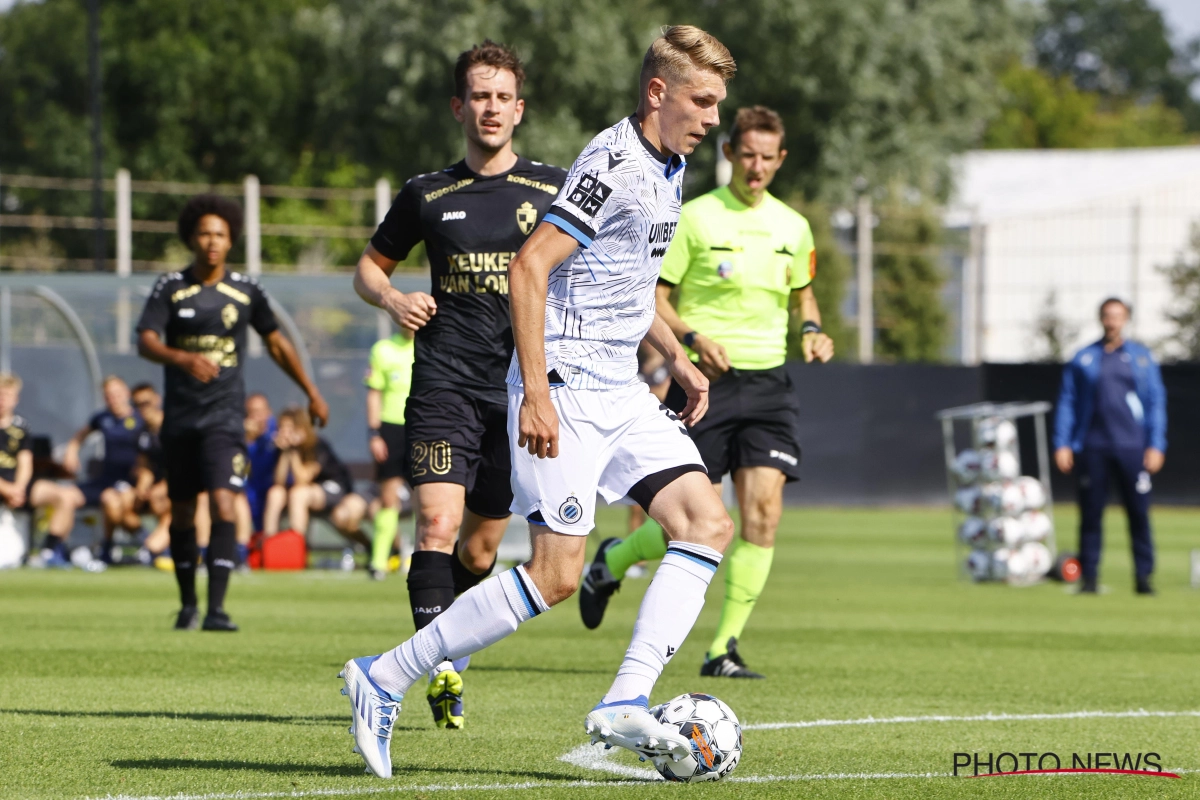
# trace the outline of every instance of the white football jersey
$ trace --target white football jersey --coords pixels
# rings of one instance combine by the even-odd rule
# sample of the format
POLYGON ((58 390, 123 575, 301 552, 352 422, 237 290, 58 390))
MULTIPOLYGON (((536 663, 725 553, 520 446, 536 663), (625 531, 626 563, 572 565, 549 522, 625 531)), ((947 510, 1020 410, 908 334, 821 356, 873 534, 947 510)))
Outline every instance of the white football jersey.
MULTIPOLYGON (((664 156, 643 137, 639 121, 632 115, 595 137, 576 160, 545 220, 577 239, 581 246, 549 274, 545 327, 546 370, 555 370, 569 388, 590 390, 624 386, 638 382, 637 349, 655 316, 655 290, 662 260, 674 234, 681 210, 684 159, 679 155, 664 156)), ((523 382, 515 352, 507 382, 518 387, 523 382)))

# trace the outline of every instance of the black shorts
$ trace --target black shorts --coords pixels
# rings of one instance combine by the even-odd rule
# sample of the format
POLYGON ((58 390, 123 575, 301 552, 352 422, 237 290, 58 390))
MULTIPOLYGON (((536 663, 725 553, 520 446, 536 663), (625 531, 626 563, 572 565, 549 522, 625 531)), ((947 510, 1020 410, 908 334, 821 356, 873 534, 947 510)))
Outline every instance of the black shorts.
POLYGON ((382 462, 376 462, 376 480, 381 482, 389 479, 406 476, 407 455, 406 432, 406 425, 383 422, 380 427, 380 435, 388 449, 388 458, 382 462))
MULTIPOLYGON (((743 467, 769 466, 783 471, 788 482, 798 480, 801 451, 796 432, 799 414, 799 402, 786 369, 781 366, 770 370, 731 370, 710 385, 709 408, 705 416, 690 432, 711 478, 716 482, 722 476, 743 467)), ((678 414, 686 405, 686 394, 673 380, 665 403, 678 414)))
POLYGON ((513 498, 510 481, 511 465, 507 421, 507 404, 486 402, 448 388, 434 388, 412 392, 406 403, 406 431, 409 453, 406 478, 412 486, 441 482, 463 485, 466 490, 466 508, 478 516, 497 519, 507 517, 513 498))
POLYGON ((352 488, 343 485, 333 480, 326 480, 318 484, 324 493, 325 499, 325 504, 322 513, 329 513, 348 496, 353 493, 352 488))
POLYGON ((210 431, 194 430, 161 436, 164 463, 167 477, 169 498, 176 502, 192 501, 199 493, 218 489, 228 489, 239 493, 243 491, 248 471, 244 434, 224 429, 210 431))
POLYGON ((115 488, 119 493, 133 487, 128 481, 110 478, 98 478, 77 484, 85 500, 85 506, 92 507, 99 507, 101 503, 101 495, 106 489, 115 488))

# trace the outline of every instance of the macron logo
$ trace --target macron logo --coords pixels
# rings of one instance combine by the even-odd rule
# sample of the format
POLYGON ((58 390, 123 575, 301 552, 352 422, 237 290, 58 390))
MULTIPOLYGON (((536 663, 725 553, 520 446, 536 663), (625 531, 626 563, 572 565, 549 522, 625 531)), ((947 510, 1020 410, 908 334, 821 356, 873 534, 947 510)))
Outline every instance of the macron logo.
POLYGON ((466 211, 445 211, 442 216, 442 222, 457 220, 464 220, 466 217, 466 211))

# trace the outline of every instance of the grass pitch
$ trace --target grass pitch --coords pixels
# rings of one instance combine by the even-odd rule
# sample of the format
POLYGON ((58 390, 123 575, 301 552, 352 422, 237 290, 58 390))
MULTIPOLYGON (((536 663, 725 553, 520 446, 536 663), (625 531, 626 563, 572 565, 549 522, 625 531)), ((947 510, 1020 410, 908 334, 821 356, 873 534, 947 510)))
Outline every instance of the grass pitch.
MULTIPOLYGON (((1075 597, 1053 582, 1025 589, 959 582, 953 565, 949 513, 935 510, 804 510, 787 511, 770 582, 741 645, 744 656, 768 681, 737 682, 697 676, 724 594, 719 574, 699 623, 656 687, 655 702, 691 690, 712 691, 730 704, 748 727, 738 782, 688 786, 645 783, 632 770, 645 768, 623 752, 602 759, 583 750, 582 717, 605 691, 623 653, 646 581, 627 581, 598 632, 583 629, 573 599, 477 657, 466 675, 467 728, 457 733, 435 730, 422 693, 414 693, 397 725, 393 747, 396 777, 388 783, 366 776, 347 736, 348 708, 335 675, 347 657, 382 652, 412 632, 402 579, 370 584, 362 573, 259 574, 235 578, 228 607, 244 629, 235 635, 171 631, 176 596, 171 576, 146 570, 114 570, 101 574, 18 571, 0 574, 0 797, 392 797, 716 797, 1195 797, 1200 776, 1184 773, 1180 780, 1120 775, 1018 776, 972 780, 949 777, 955 752, 1160 753, 1164 769, 1200 770, 1200 715, 1007 720, 878 722, 889 717, 1062 714, 1085 711, 1199 712, 1200 597, 1188 587, 1188 549, 1200 545, 1200 513, 1166 509, 1155 512, 1159 559, 1157 598, 1135 597, 1123 521, 1112 514, 1100 597, 1075 597), (871 719, 868 723, 764 729, 754 725, 871 719)), ((620 511, 603 512, 592 544, 624 528, 620 511)), ((1059 510, 1060 542, 1074 539, 1071 509, 1059 510)))

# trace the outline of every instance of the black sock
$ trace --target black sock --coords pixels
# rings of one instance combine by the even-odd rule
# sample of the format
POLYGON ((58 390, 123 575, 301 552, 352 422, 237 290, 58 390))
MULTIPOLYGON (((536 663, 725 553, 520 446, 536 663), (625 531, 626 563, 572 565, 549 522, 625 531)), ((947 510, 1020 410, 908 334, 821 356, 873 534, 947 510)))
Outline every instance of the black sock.
POLYGON ((196 606, 198 602, 195 589, 195 578, 198 561, 198 552, 194 527, 180 528, 172 524, 169 529, 171 554, 174 561, 174 571, 180 594, 181 604, 185 606, 196 606))
POLYGON ((462 563, 459 549, 459 545, 457 541, 451 563, 455 596, 458 596, 477 585, 490 575, 494 569, 496 561, 495 559, 485 572, 476 575, 462 563))
POLYGON ((222 611, 231 573, 236 566, 236 523, 215 519, 212 524, 212 531, 206 555, 206 563, 208 571, 208 613, 222 611))
POLYGON ((451 605, 455 596, 452 562, 456 560, 453 555, 434 551, 418 551, 413 554, 407 580, 414 624, 417 630, 424 628, 451 605))
POLYGON ((41 549, 46 550, 50 550, 56 552, 60 552, 65 542, 63 538, 48 532, 43 541, 41 549))

